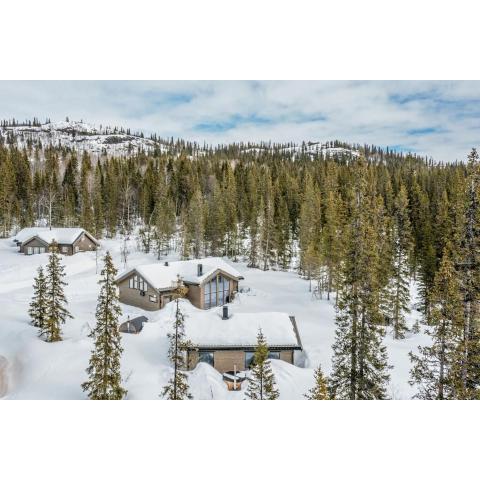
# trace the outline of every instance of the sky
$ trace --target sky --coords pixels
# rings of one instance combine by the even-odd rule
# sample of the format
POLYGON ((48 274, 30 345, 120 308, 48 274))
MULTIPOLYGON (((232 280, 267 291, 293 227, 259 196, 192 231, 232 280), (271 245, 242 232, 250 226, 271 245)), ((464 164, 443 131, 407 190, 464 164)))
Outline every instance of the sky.
POLYGON ((67 116, 72 120, 80 120, 97 125, 114 125, 150 133, 215 145, 235 141, 261 141, 288 142, 341 140, 349 143, 372 144, 406 152, 410 151, 446 162, 465 159, 472 147, 480 147, 480 81, 0 81, 0 118, 22 120, 37 117, 42 121, 47 117, 54 121, 64 120, 67 116))

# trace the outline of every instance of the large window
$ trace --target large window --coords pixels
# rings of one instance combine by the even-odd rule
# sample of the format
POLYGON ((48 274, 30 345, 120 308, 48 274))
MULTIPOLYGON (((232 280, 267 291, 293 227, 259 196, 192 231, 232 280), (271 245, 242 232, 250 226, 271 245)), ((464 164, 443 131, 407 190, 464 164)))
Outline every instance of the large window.
POLYGON ((204 285, 204 308, 208 309, 209 308, 217 306, 222 305, 229 302, 229 294, 230 296, 229 286, 230 284, 228 279, 219 274, 214 277, 208 282, 204 285))
POLYGON ((135 275, 129 279, 129 288, 133 289, 137 289, 141 291, 147 291, 147 284, 142 277, 135 275))
POLYGON ((214 352, 210 351, 199 351, 199 357, 198 361, 201 362, 207 363, 212 366, 214 366, 214 352))
POLYGON ((280 359, 280 352, 278 351, 269 351, 268 358, 271 359, 280 359))

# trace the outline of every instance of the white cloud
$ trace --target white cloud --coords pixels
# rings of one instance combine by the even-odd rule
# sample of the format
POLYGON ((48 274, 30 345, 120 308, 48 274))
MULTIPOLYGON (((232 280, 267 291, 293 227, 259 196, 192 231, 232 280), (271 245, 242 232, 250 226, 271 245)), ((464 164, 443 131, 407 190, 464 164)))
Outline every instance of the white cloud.
POLYGON ((0 82, 1 117, 22 119, 36 117, 60 120, 67 116, 98 124, 114 124, 155 133, 165 137, 171 136, 215 144, 233 141, 323 141, 337 139, 351 142, 410 148, 421 154, 431 156, 437 160, 448 161, 465 158, 471 147, 480 145, 480 82, 437 82, 321 81, 237 82, 233 81, 183 82, 0 82), (215 125, 226 127, 215 129, 215 125))

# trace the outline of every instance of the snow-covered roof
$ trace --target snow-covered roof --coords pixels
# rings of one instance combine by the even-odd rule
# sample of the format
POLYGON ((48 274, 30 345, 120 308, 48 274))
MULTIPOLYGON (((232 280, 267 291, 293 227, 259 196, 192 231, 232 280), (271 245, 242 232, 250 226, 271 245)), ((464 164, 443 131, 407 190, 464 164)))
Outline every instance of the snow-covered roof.
POLYGON ((50 229, 47 227, 29 227, 21 230, 13 237, 14 241, 22 243, 34 237, 37 237, 49 244, 54 240, 60 244, 72 244, 81 234, 85 233, 97 243, 99 242, 90 234, 82 228, 54 228, 50 229))
POLYGON ((153 287, 159 290, 172 288, 176 281, 178 276, 186 283, 200 284, 216 271, 220 270, 233 277, 238 278, 243 278, 239 272, 222 258, 216 257, 209 257, 201 259, 180 261, 171 262, 167 265, 160 263, 141 265, 124 272, 117 277, 117 282, 127 276, 134 270, 149 283, 153 287), (202 275, 198 276, 198 264, 202 264, 202 275))
POLYGON ((185 330, 186 338, 198 347, 206 348, 215 346, 232 347, 255 347, 257 343, 257 337, 260 327, 269 346, 286 347, 301 347, 295 330, 294 321, 287 313, 280 312, 232 313, 227 320, 222 319, 221 309, 202 311, 190 316, 187 314, 185 318, 185 330))

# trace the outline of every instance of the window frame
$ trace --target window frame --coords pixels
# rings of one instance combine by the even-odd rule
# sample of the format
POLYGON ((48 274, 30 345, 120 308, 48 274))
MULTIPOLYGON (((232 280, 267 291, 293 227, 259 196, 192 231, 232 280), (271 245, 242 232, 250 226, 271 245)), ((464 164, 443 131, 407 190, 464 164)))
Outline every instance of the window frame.
POLYGON ((215 353, 213 350, 210 350, 206 351, 199 351, 198 354, 198 362, 196 363, 206 363, 214 367, 215 359, 215 353), (209 361, 202 360, 202 355, 208 355, 210 359, 211 357, 211 362, 209 361))
POLYGON ((271 359, 280 360, 280 353, 282 353, 278 350, 279 351, 270 351, 269 349, 268 355, 268 359, 271 359), (276 356, 271 356, 274 355, 276 356))

